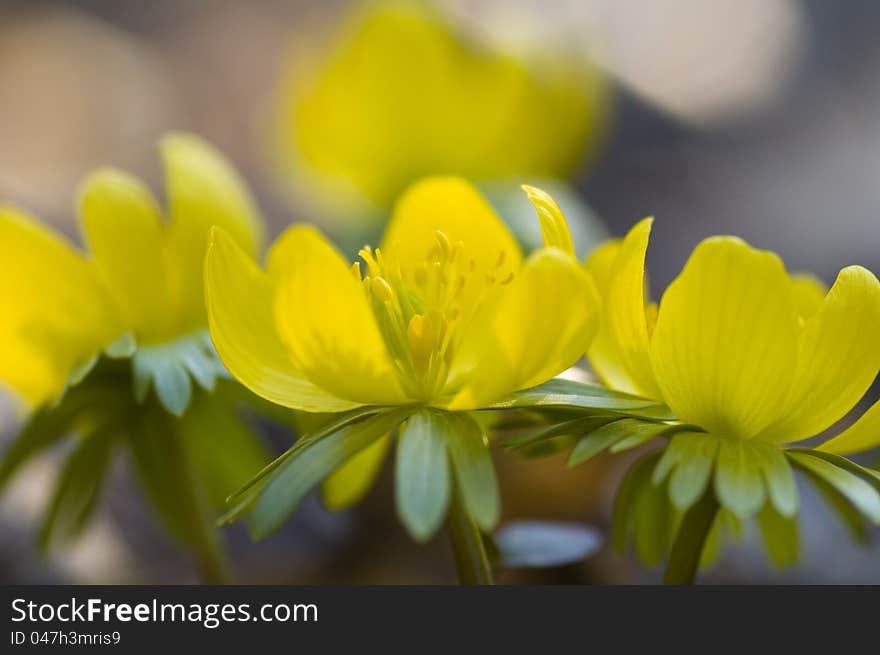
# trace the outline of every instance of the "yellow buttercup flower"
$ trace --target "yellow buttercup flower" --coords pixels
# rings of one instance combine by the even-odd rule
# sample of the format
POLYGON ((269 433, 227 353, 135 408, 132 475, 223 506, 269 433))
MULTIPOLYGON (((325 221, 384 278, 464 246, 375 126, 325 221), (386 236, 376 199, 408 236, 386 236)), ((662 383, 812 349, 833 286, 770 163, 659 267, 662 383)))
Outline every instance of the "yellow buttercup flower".
POLYGON ((327 43, 309 43, 309 35, 302 35, 293 50, 281 84, 273 144, 287 183, 295 181, 299 200, 307 199, 322 217, 361 218, 373 211, 379 220, 406 186, 426 175, 453 174, 480 181, 521 177, 566 177, 597 142, 604 126, 608 92, 598 68, 574 54, 554 52, 552 45, 535 60, 496 49, 459 30, 438 8, 416 2, 373 2, 359 9, 327 43))
POLYGON ((551 413, 548 424, 504 441, 508 448, 541 454, 573 446, 568 465, 579 465, 606 450, 618 454, 662 437, 662 448, 646 453, 631 466, 617 494, 612 540, 620 551, 631 542, 641 561, 653 566, 668 556, 666 582, 692 582, 701 559, 710 559, 723 532, 739 533, 740 520, 756 516, 770 558, 780 566, 795 562, 799 552, 796 517, 800 500, 792 469, 799 469, 860 535, 865 520, 880 525, 880 473, 841 456, 880 444, 880 404, 876 404, 848 429, 812 449, 798 442, 824 434, 854 408, 880 371, 880 345, 874 337, 880 322, 880 283, 870 271, 856 265, 842 269, 830 291, 811 275, 789 275, 777 254, 755 249, 736 237, 713 237, 700 243, 658 304, 651 301, 646 284, 645 259, 652 223, 650 217, 635 225, 624 239, 609 241, 595 250, 584 265, 596 283, 604 306, 598 331, 587 352, 593 369, 609 388, 604 395, 589 385, 548 383, 526 394, 533 405, 567 410, 562 419, 551 413))
POLYGON ((680 420, 720 437, 790 444, 821 433, 843 417, 865 393, 880 369, 880 346, 872 332, 880 323, 880 284, 871 272, 857 265, 843 269, 829 292, 814 277, 790 275, 776 254, 757 250, 735 237, 711 237, 697 246, 679 277, 667 289, 658 308, 645 297, 644 259, 651 227, 651 218, 636 225, 623 241, 606 243, 586 263, 600 283, 606 304, 601 336, 592 345, 588 355, 599 376, 611 387, 664 401, 680 420))
MULTIPOLYGON (((499 518, 499 498, 485 425, 469 414, 556 376, 580 358, 596 330, 598 298, 593 282, 576 259, 566 221, 553 199, 539 189, 524 187, 539 216, 545 245, 525 258, 507 228, 474 187, 459 177, 433 177, 414 184, 399 200, 380 248, 363 247, 360 261, 350 265, 313 226, 293 226, 271 247, 265 272, 221 229, 215 229, 206 260, 206 296, 211 334, 218 353, 232 375, 253 392, 277 404, 308 412, 331 413, 232 498, 236 504, 223 518, 228 521, 247 511, 252 533, 262 536, 278 527, 314 484, 322 483, 326 505, 337 509, 355 502, 368 490, 393 435, 399 435, 395 477, 398 514, 415 539, 424 540, 433 535, 448 512, 459 554, 466 559, 484 551, 478 529, 491 530, 499 518)), ((485 553, 472 562, 478 580, 487 576, 485 553)))
MULTIPOLYGON (((801 469, 839 504, 850 505, 874 523, 880 523, 880 475, 838 455, 879 443, 876 406, 849 429, 815 449, 791 445, 823 433, 847 414, 865 394, 880 369, 880 344, 875 337, 880 321, 880 283, 871 272, 857 265, 842 269, 830 291, 812 276, 789 274, 777 254, 756 249, 736 237, 711 237, 698 245, 657 306, 646 293, 645 256, 652 224, 650 217, 635 225, 623 240, 608 242, 595 251, 586 263, 603 297, 604 311, 599 331, 587 354, 600 379, 612 388, 655 400, 669 407, 676 420, 608 420, 576 446, 571 461, 577 464, 609 446, 614 453, 660 435, 670 438, 663 452, 646 457, 655 465, 633 467, 619 502, 620 536, 634 529, 650 561, 662 556, 665 535, 686 511, 680 531, 708 530, 718 506, 739 519, 758 514, 770 554, 781 563, 796 558, 796 533, 788 522, 796 515, 799 503, 791 466, 801 469), (652 499, 664 484, 672 509, 652 499)), ((673 555, 671 568, 688 576, 694 570, 673 555)), ((704 542, 691 536, 680 543, 699 546, 704 542)))
POLYGON ((0 209, 0 317, 0 379, 33 410, 0 459, 0 490, 31 456, 71 436, 37 538, 43 549, 81 535, 96 505, 114 453, 125 448, 141 488, 166 530, 194 554, 204 581, 224 581, 226 568, 214 520, 217 508, 269 458, 264 448, 236 411, 239 405, 257 400, 230 381, 209 340, 204 299, 203 265, 211 226, 220 225, 243 252, 255 257, 261 250, 262 223, 249 193, 229 163, 213 148, 194 136, 172 133, 159 142, 165 169, 167 212, 163 212, 147 188, 133 176, 113 169, 98 170, 84 181, 79 198, 80 228, 88 250, 83 252, 18 209, 0 209))
POLYGON ((592 281, 575 260, 566 222, 553 200, 535 188, 527 189, 544 227, 545 247, 524 258, 513 236, 478 192, 461 178, 436 177, 414 184, 398 202, 381 248, 361 250, 361 261, 350 265, 315 228, 292 226, 272 247, 263 273, 222 229, 215 230, 206 263, 206 294, 211 332, 217 351, 231 373, 253 392, 281 405, 312 412, 336 412, 366 405, 424 405, 460 410, 482 407, 518 389, 529 387, 551 378, 577 361, 595 331, 598 302, 592 281))
MULTIPOLYGON (((129 355, 143 347, 155 347, 205 330, 207 321, 203 301, 203 261, 211 225, 222 225, 240 247, 253 256, 259 252, 262 235, 261 222, 251 198, 232 167, 212 147, 193 136, 172 133, 161 140, 160 149, 164 163, 168 204, 167 219, 146 186, 122 170, 104 169, 93 173, 82 185, 79 207, 82 234, 89 253, 83 253, 20 209, 0 208, 0 260, 5 268, 0 283, 0 379, 33 407, 58 397, 77 368, 86 366, 108 347, 111 354, 129 355)), ((189 388, 188 373, 204 384, 212 383, 215 373, 206 362, 208 344, 192 343, 186 360, 190 361, 189 371, 158 363, 160 352, 135 358, 135 368, 143 371, 141 388, 144 393, 153 374, 158 388, 189 388)))

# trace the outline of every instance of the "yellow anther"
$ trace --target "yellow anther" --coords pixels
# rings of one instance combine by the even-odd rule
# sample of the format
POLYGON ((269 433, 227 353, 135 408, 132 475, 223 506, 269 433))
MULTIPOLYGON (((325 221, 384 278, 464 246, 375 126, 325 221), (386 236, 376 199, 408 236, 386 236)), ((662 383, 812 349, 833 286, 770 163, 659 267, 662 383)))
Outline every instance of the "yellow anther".
POLYGON ((452 246, 450 241, 446 234, 439 230, 435 232, 435 237, 440 248, 443 254, 447 257, 449 256, 452 250, 452 246))
POLYGON ((361 272, 360 262, 354 262, 350 268, 350 270, 353 276, 357 281, 361 281, 362 277, 361 272))
POLYGON ((385 279, 381 277, 376 277, 372 279, 371 290, 374 296, 379 300, 383 302, 390 302, 394 300, 394 291, 385 279))
POLYGON ((381 270, 374 257, 371 247, 368 245, 362 248, 358 253, 365 263, 366 263, 368 271, 371 275, 376 276, 381 274, 381 270))
POLYGON ((410 320, 407 331, 407 335, 414 367, 419 374, 423 374, 429 365, 434 348, 435 331, 433 322, 429 316, 416 313, 410 320))

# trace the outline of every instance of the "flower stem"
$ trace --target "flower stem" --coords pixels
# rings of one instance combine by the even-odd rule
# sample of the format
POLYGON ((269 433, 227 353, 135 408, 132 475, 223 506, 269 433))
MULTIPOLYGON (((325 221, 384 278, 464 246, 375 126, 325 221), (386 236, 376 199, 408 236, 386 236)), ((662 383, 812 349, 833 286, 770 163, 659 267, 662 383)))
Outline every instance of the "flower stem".
POLYGON ((493 584, 492 572, 481 532, 466 510, 460 493, 457 489, 453 489, 448 519, 448 531, 452 545, 460 583, 464 585, 489 585, 493 584))
POLYGON ((663 584, 674 585, 689 585, 694 583, 703 550, 709 533, 719 508, 718 503, 711 489, 708 489, 701 499, 685 513, 671 550, 669 559, 663 580, 663 584))

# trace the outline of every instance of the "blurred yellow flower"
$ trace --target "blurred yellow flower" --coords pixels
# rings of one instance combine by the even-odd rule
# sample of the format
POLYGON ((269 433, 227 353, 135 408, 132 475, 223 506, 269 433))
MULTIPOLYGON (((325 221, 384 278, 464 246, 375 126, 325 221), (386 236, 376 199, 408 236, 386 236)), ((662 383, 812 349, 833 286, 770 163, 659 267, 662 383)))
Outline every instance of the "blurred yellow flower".
POLYGON ((478 181, 514 177, 562 177, 571 173, 595 142, 604 124, 607 94, 603 78, 595 67, 576 54, 554 51, 555 43, 533 61, 495 49, 463 34, 436 8, 417 2, 370 3, 355 14, 331 43, 295 48, 282 80, 276 130, 271 141, 287 178, 325 216, 330 214, 343 219, 387 209, 409 183, 429 174, 456 174, 478 181))
MULTIPOLYGON (((168 221, 145 185, 122 170, 104 169, 93 173, 83 184, 79 206, 82 235, 89 248, 86 255, 21 210, 0 207, 0 260, 5 268, 0 283, 0 379, 32 406, 38 406, 59 396, 76 368, 85 366, 106 348, 114 355, 130 355, 139 346, 158 346, 206 329, 203 295, 203 261, 211 225, 222 225, 240 247, 253 256, 259 252, 262 235, 261 221, 246 188, 228 163, 215 149, 193 136, 172 133, 161 140, 160 148, 165 167, 168 221)), ((207 356, 196 343, 188 352, 189 371, 201 383, 213 383, 213 372, 198 370, 207 356)), ((135 360, 135 366, 153 367, 156 375, 187 376, 186 371, 158 364, 148 357, 135 360)))
POLYGON ((566 222, 554 201, 538 189, 526 188, 541 221, 546 245, 526 258, 502 222, 476 190, 461 178, 435 177, 414 184, 399 200, 380 249, 363 248, 360 261, 351 266, 315 228, 292 226, 271 248, 265 273, 223 228, 214 231, 206 262, 206 295, 211 334, 218 353, 232 375, 255 393, 277 404, 312 412, 337 412, 360 406, 425 405, 457 410, 482 407, 514 391, 544 382, 576 362, 594 335, 599 301, 592 281, 575 259, 566 222))
MULTIPOLYGON (((711 479, 720 504, 743 517, 760 509, 767 498, 781 515, 791 516, 797 511, 797 497, 787 459, 823 477, 829 464, 810 454, 775 447, 818 435, 841 419, 863 396, 880 370, 880 343, 875 337, 880 321, 880 284, 872 273, 858 265, 842 269, 829 292, 814 277, 789 275, 777 254, 755 249, 735 237, 713 237, 698 244, 678 278, 669 285, 658 307, 646 298, 645 259, 652 219, 646 219, 634 226, 624 240, 608 242, 592 254, 587 263, 604 299, 604 311, 599 333, 587 353, 594 368, 608 386, 665 402, 686 427, 673 437, 653 476, 656 484, 672 473, 670 495, 678 509, 685 509, 698 500, 711 479)), ((880 520, 880 502, 867 484, 857 480, 846 490, 873 520, 880 520)), ((846 452, 858 441, 845 433, 819 449, 846 452)), ((832 472, 828 483, 835 484, 841 476, 832 472)), ((834 461, 845 469, 847 460, 834 461)))

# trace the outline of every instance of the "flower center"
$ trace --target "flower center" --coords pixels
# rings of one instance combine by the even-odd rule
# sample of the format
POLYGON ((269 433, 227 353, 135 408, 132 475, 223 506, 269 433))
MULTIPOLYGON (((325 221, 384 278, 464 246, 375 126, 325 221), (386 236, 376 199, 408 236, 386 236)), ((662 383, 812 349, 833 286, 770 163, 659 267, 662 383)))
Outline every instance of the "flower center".
POLYGON ((365 247, 358 253, 366 266, 366 274, 362 277, 360 261, 352 264, 352 274, 362 283, 398 372, 398 378, 409 396, 422 400, 434 399, 443 393, 462 331, 469 322, 486 293, 497 286, 509 284, 515 274, 500 275, 506 258, 506 251, 500 250, 494 269, 482 275, 478 274, 476 261, 467 257, 461 240, 453 244, 444 232, 436 231, 435 241, 424 262, 420 263, 408 277, 403 274, 399 262, 388 260, 379 248, 365 247))

